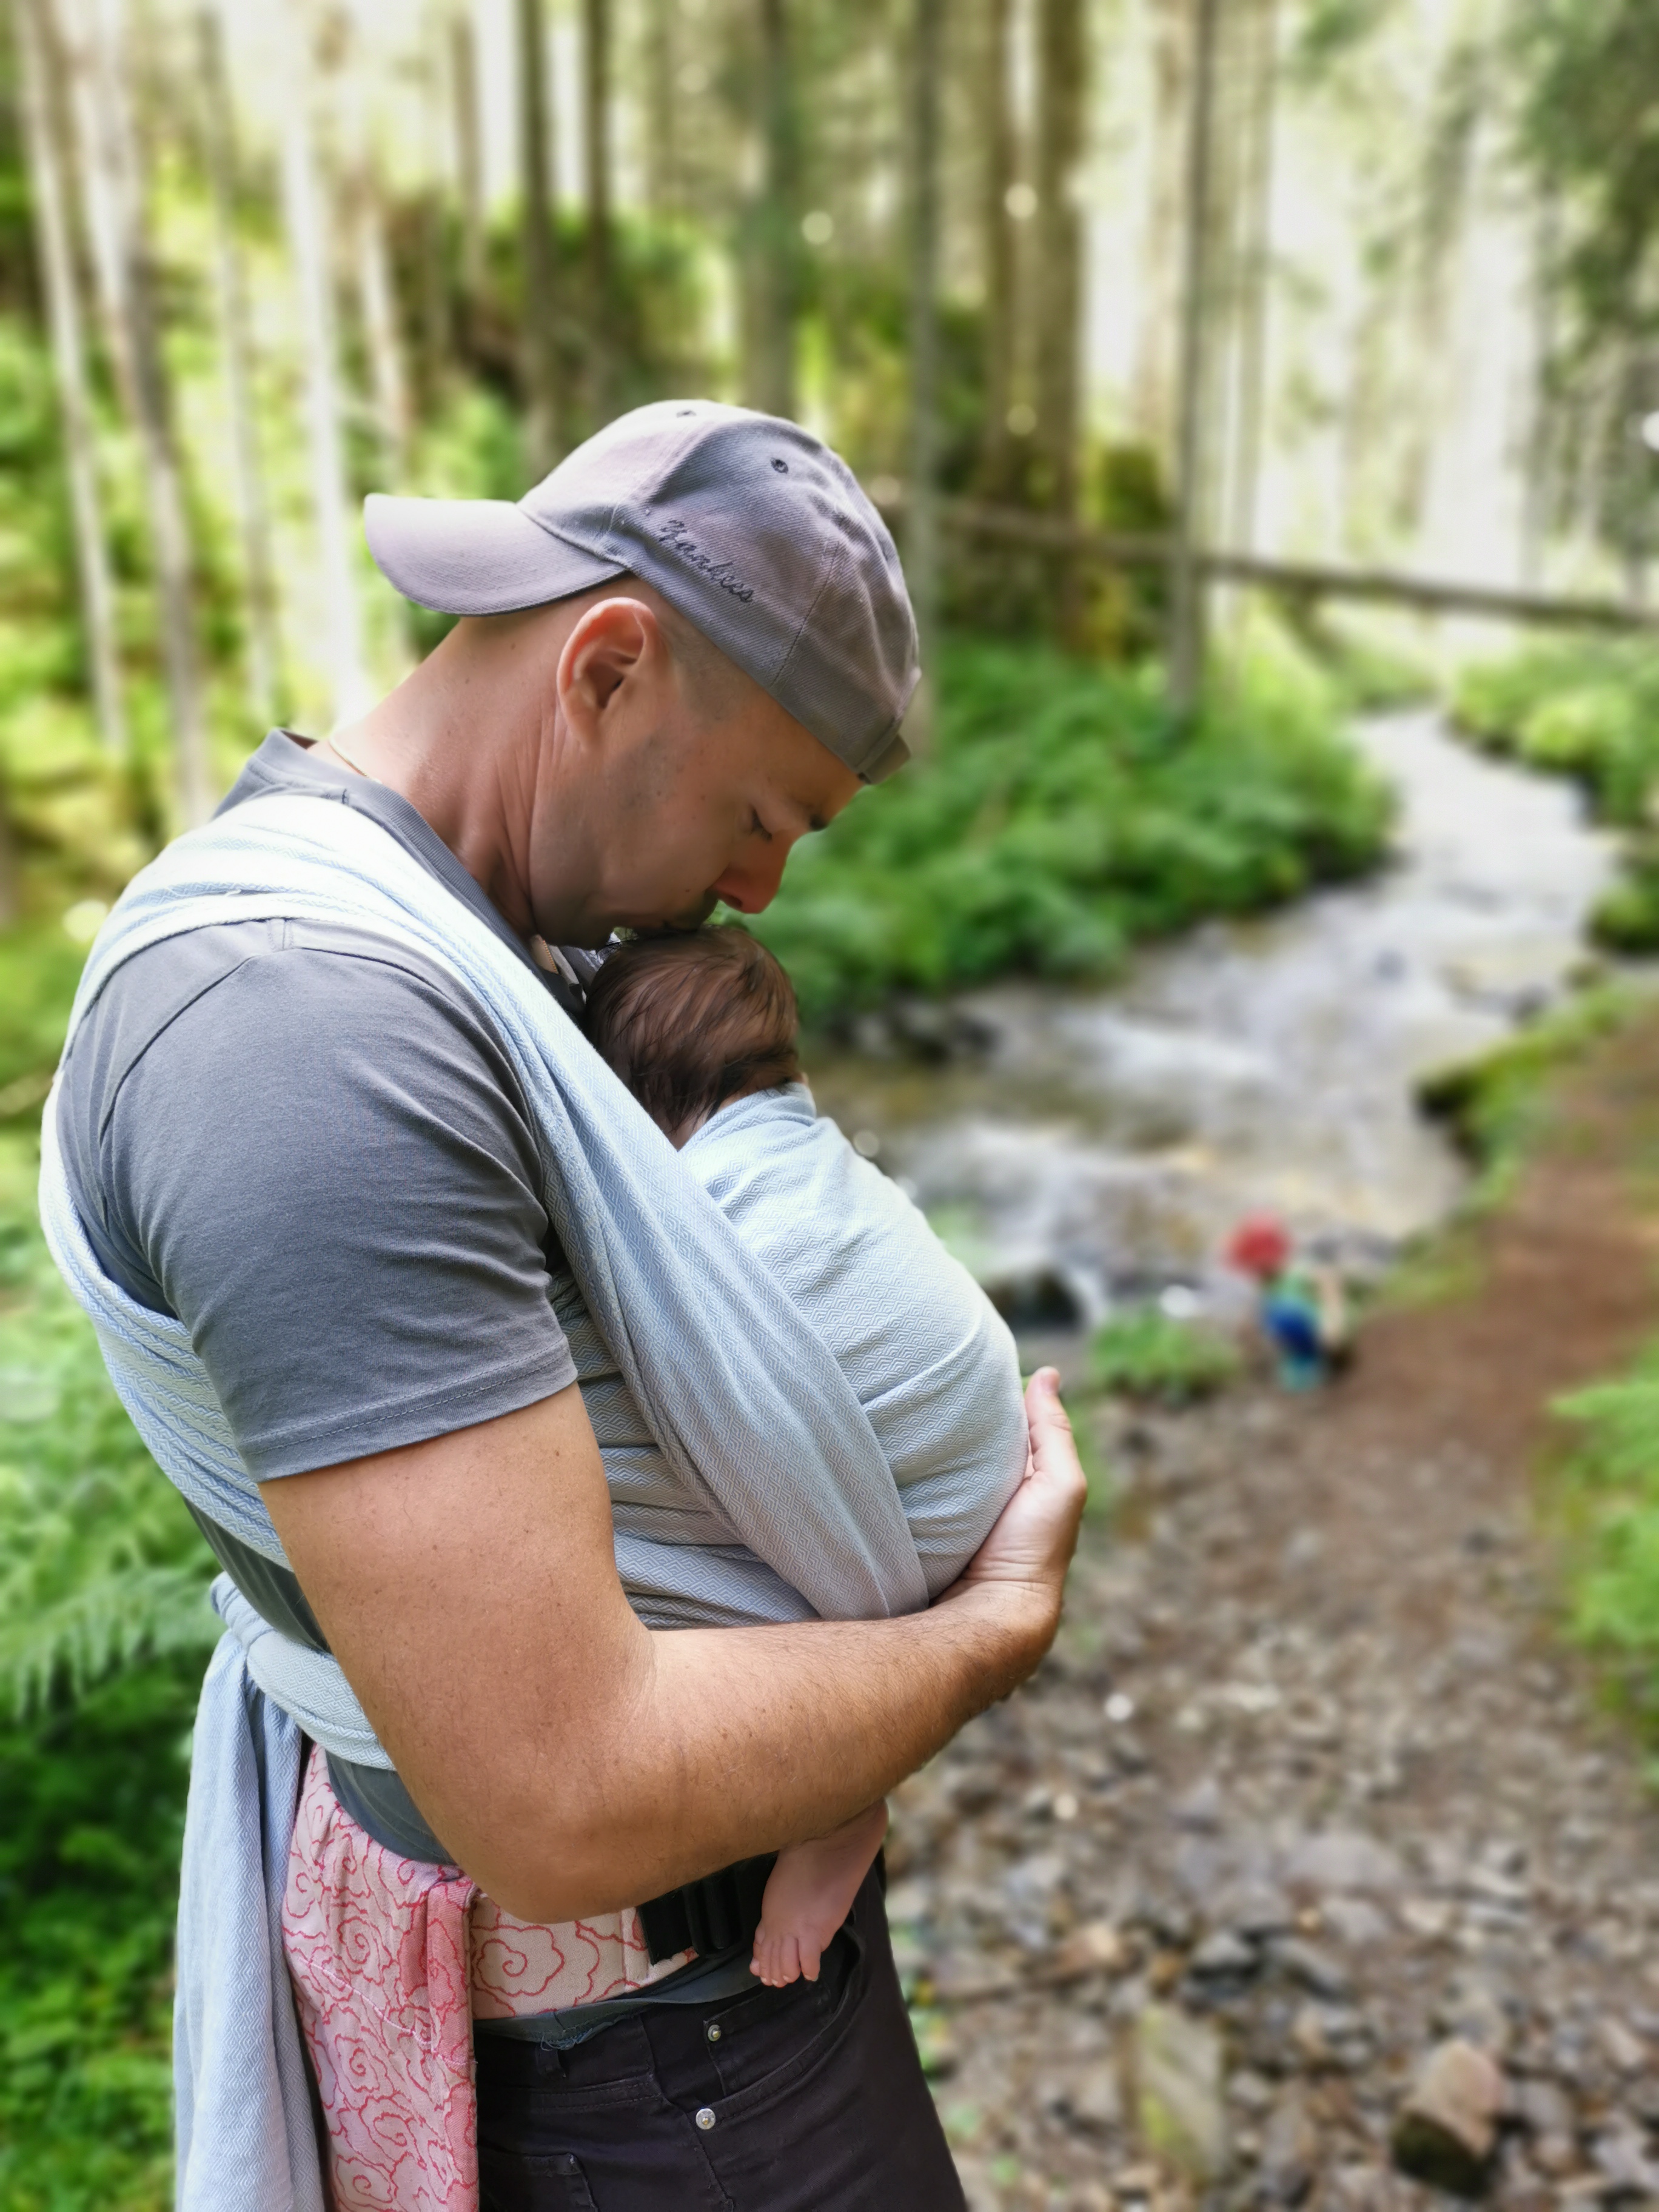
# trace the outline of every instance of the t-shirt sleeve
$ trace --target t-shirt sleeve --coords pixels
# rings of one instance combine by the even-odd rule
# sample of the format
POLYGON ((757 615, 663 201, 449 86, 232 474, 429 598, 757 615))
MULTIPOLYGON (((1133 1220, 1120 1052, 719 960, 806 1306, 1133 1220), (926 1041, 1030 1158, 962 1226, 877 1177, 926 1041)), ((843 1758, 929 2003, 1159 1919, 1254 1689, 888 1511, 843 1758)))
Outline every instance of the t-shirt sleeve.
POLYGON ((549 1299, 549 1237, 535 1139, 514 1071, 489 1024, 442 981, 392 955, 324 949, 295 935, 264 957, 246 961, 190 1003, 149 1044, 123 1079, 101 1138, 100 1180, 172 1310, 188 1328, 251 1474, 263 1481, 436 1437, 525 1407, 570 1384, 574 1364, 549 1299))

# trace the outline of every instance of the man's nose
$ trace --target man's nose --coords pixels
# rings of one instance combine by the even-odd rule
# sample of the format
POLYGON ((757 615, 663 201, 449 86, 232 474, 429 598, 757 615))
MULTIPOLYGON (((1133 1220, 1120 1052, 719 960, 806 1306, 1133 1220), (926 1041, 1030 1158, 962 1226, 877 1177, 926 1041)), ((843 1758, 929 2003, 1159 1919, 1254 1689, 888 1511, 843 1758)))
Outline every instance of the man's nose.
POLYGON ((712 887, 722 901, 734 910, 747 914, 757 913, 769 905, 779 890, 789 847, 778 851, 775 847, 733 864, 712 887))

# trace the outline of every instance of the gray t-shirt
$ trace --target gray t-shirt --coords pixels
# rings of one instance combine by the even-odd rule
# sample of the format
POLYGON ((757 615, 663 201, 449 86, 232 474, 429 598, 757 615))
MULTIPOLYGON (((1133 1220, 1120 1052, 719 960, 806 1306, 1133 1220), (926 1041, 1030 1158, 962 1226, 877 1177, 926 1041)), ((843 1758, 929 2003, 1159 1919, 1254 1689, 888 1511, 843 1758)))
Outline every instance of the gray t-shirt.
MULTIPOLYGON (((576 1370, 548 1292, 562 1261, 542 1200, 538 1153, 526 1101, 492 1025, 432 963, 363 932, 276 921, 234 924, 190 933, 137 954, 118 971, 80 1027, 65 1066, 58 1121, 71 1196, 103 1267, 131 1296, 186 1324, 251 1473, 262 1481, 414 1443, 521 1408, 568 1386, 576 1370)), ((278 731, 254 755, 221 811, 268 792, 310 792, 356 807, 383 825, 434 878, 434 896, 460 897, 540 975, 522 945, 436 834, 398 794, 312 757, 304 744, 278 731)), ((570 1012, 575 994, 556 979, 543 979, 570 1012)))

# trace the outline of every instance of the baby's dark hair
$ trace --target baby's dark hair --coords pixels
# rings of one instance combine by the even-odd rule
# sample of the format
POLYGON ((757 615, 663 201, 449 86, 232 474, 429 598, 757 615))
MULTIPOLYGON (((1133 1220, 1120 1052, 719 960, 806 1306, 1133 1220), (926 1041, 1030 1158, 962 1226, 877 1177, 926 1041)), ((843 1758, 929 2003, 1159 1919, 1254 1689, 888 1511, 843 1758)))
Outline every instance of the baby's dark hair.
POLYGON ((672 1141, 681 1143, 730 1098, 799 1080, 797 1000, 787 973, 769 951, 740 927, 726 926, 635 940, 610 953, 587 991, 586 1027, 592 1043, 672 1141))

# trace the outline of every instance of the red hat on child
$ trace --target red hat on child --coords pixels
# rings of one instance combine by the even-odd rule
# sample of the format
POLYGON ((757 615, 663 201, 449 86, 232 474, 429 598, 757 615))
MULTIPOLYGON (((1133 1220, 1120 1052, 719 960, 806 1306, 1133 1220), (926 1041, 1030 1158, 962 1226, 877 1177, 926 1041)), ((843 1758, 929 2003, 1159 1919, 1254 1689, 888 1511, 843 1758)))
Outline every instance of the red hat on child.
POLYGON ((1248 1217, 1234 1231, 1227 1244, 1225 1256, 1228 1263, 1243 1273, 1265 1277, 1279 1273, 1290 1259, 1291 1238, 1283 1224, 1269 1214, 1248 1217))

